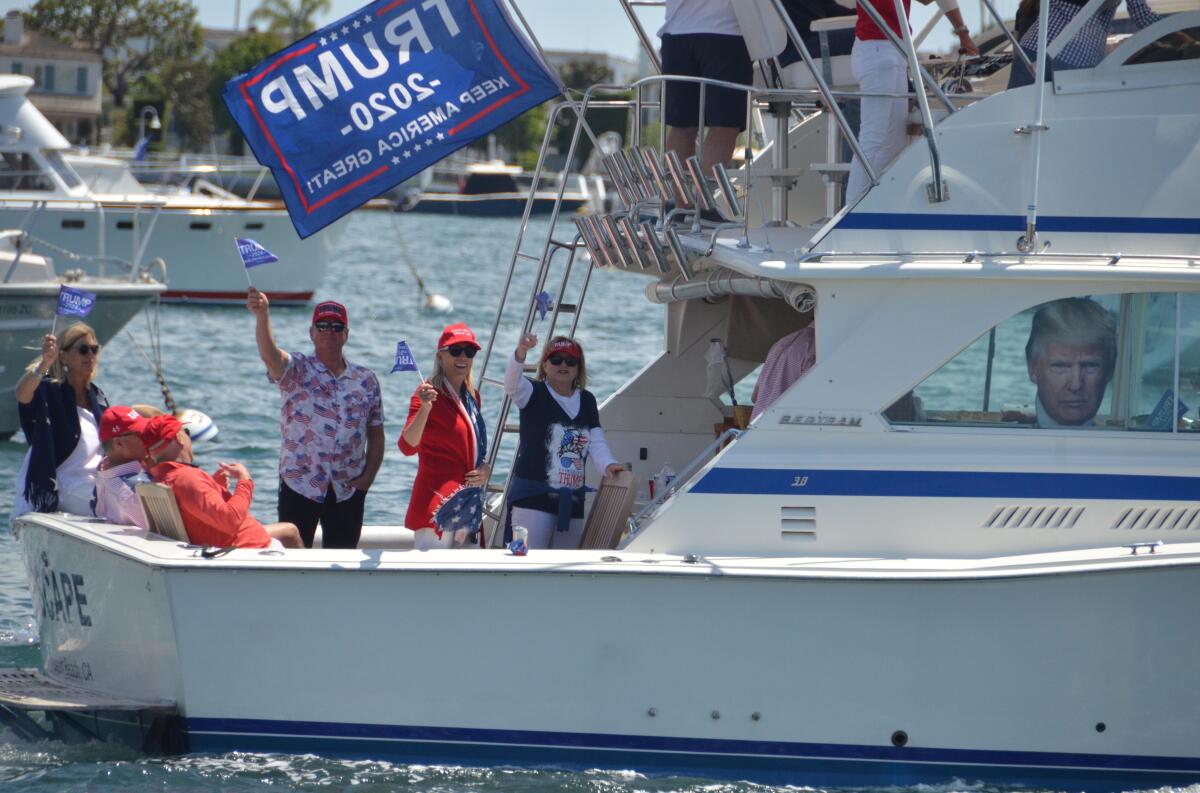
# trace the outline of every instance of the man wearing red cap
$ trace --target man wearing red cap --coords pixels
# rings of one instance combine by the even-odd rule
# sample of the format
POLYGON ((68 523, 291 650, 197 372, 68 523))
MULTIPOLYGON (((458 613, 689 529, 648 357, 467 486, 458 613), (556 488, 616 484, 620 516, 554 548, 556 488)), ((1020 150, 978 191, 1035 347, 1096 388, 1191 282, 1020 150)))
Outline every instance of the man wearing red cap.
POLYGON ((268 548, 274 538, 288 548, 304 548, 296 526, 290 523, 262 524, 249 513, 254 487, 248 471, 241 463, 220 463, 217 473, 210 475, 194 465, 190 438, 180 422, 174 416, 162 415, 149 420, 141 434, 146 449, 154 464, 150 471, 153 479, 172 488, 190 542, 221 547, 268 548), (227 487, 231 479, 236 484, 232 494, 227 487))
POLYGON ((100 419, 99 436, 105 454, 97 474, 95 514, 115 524, 132 525, 148 530, 148 522, 135 491, 136 485, 152 481, 142 464, 147 452, 140 436, 149 420, 133 408, 126 406, 114 406, 107 409, 100 419))
POLYGON ((278 520, 296 524, 307 548, 312 546, 318 521, 323 529, 322 545, 326 548, 356 548, 361 533, 365 496, 381 465, 385 446, 381 392, 377 376, 366 367, 348 362, 342 352, 349 335, 347 311, 342 304, 323 300, 314 309, 309 334, 314 353, 286 352, 277 346, 272 332, 267 295, 250 287, 246 305, 255 316, 257 345, 271 382, 278 384, 282 395, 280 471, 278 520))

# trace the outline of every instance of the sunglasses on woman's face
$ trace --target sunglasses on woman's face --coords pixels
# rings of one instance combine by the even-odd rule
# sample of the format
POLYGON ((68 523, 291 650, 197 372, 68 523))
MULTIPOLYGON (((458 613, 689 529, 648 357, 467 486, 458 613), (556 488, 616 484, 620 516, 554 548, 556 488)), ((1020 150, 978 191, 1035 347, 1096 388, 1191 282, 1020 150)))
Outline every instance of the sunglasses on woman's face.
POLYGON ((552 366, 560 366, 565 365, 569 367, 575 367, 579 365, 579 358, 567 357, 559 355, 551 355, 548 359, 552 366))
POLYGON ((318 332, 327 332, 342 333, 345 329, 346 326, 342 323, 338 322, 317 321, 314 326, 318 332))
POLYGON ((465 355, 468 359, 473 359, 478 351, 476 347, 470 345, 458 344, 443 348, 451 357, 461 357, 465 355))
POLYGON ((90 345, 84 344, 74 345, 71 349, 78 351, 80 355, 86 356, 89 355, 98 355, 101 349, 100 344, 90 345))

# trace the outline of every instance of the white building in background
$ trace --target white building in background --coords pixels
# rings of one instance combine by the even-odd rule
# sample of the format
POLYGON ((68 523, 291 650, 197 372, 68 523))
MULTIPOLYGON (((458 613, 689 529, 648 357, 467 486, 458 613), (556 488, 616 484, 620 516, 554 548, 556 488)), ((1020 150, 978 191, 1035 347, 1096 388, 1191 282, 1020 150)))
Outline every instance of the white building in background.
POLYGON ((618 56, 603 52, 546 49, 545 53, 548 64, 556 70, 560 70, 566 64, 573 61, 582 61, 596 64, 606 67, 612 71, 614 82, 624 84, 632 82, 642 75, 638 62, 632 59, 618 56))
POLYGON ((34 78, 35 84, 28 94, 31 101, 71 143, 98 143, 102 86, 101 61, 98 55, 58 41, 38 32, 25 30, 21 11, 11 9, 4 18, 3 40, 0 44, 0 73, 23 74, 34 78))

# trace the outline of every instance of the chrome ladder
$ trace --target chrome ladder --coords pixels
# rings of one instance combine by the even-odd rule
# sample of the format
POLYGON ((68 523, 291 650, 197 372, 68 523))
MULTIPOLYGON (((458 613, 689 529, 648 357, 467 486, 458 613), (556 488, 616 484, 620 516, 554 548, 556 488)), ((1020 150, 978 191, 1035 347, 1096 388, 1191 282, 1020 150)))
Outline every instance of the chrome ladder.
MULTIPOLYGON (((521 336, 532 331, 537 310, 537 296, 545 290, 552 295, 547 314, 549 321, 544 342, 559 332, 560 319, 566 314, 570 319, 566 335, 575 334, 590 282, 594 261, 587 263, 581 282, 570 295, 577 254, 584 246, 578 229, 562 234, 560 220, 563 197, 575 159, 581 135, 585 130, 597 148, 596 137, 583 118, 587 102, 564 101, 555 105, 550 112, 504 286, 484 354, 479 376, 481 384, 503 388, 503 374, 496 376, 490 374, 499 331, 506 314, 517 304, 524 308, 521 336), (543 243, 530 239, 529 222, 539 188, 546 182, 545 165, 550 143, 560 117, 568 112, 575 116, 575 125, 556 191, 555 202, 549 217, 549 228, 543 243), (514 294, 513 283, 522 267, 537 267, 533 283, 527 296, 514 294)), ((508 508, 504 496, 512 477, 511 465, 502 483, 497 483, 494 472, 486 485, 485 494, 502 494, 498 501, 485 498, 485 515, 493 522, 485 541, 488 547, 499 545, 508 508)), ((493 471, 505 441, 519 434, 519 423, 509 421, 513 405, 510 397, 504 393, 496 429, 491 438, 486 462, 493 471)), ((526 362, 525 373, 537 372, 537 363, 526 362)), ((507 364, 508 356, 504 355, 498 363, 507 364)))

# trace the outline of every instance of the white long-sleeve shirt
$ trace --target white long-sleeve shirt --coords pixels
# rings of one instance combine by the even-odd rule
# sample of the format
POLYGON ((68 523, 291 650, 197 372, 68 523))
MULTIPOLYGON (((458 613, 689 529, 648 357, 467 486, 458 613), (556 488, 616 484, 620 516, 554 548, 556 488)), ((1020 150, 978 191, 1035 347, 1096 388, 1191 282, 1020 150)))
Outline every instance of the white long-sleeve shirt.
POLYGON ((148 529, 149 525, 138 497, 135 491, 136 485, 153 481, 139 462, 135 460, 102 470, 97 473, 95 484, 96 496, 95 514, 115 524, 137 526, 143 529, 148 529))
MULTIPOLYGON (((523 363, 517 360, 514 353, 509 360, 506 368, 504 386, 506 392, 520 410, 528 404, 533 392, 533 384, 523 376, 523 363)), ((602 427, 596 427, 589 430, 588 456, 597 472, 602 476, 608 466, 617 462, 608 445, 602 427)), ((580 389, 574 389, 570 396, 563 396, 548 386, 548 392, 570 418, 576 417, 581 409, 580 389)))

